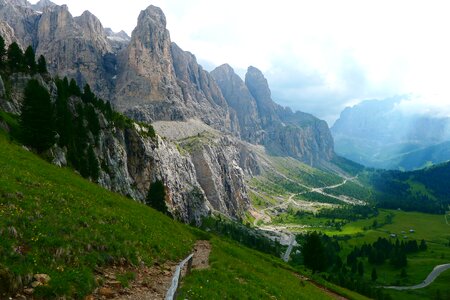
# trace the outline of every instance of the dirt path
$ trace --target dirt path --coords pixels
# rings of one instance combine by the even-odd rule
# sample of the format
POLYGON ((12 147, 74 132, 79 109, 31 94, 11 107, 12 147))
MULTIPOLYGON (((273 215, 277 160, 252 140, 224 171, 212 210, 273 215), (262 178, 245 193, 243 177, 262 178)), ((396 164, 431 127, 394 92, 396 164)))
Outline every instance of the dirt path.
POLYGON ((384 288, 391 289, 399 290, 403 290, 420 289, 425 287, 432 283, 441 273, 449 269, 450 269, 450 263, 448 264, 437 265, 430 273, 422 283, 412 286, 384 286, 384 288))
POLYGON ((209 241, 201 240, 196 242, 196 244, 194 248, 194 254, 192 266, 192 269, 204 269, 209 268, 209 257, 211 250, 211 245, 209 241))
MULTIPOLYGON (((118 267, 109 268, 98 272, 98 279, 104 281, 103 286, 97 289, 93 295, 86 297, 86 300, 106 299, 123 300, 151 300, 164 299, 167 291, 170 287, 175 270, 178 263, 174 262, 167 262, 161 265, 157 263, 151 267, 132 268, 118 267), (129 282, 129 287, 123 288, 119 280, 120 274, 125 274, 127 273, 135 273, 135 279, 129 282)), ((211 250, 211 244, 207 241, 197 241, 193 249, 194 257, 193 255, 192 269, 204 269, 209 267, 209 257, 211 250)), ((182 276, 186 276, 187 266, 182 271, 182 276)))
POLYGON ((304 276, 297 273, 293 273, 295 276, 301 280, 302 284, 305 284, 302 282, 306 281, 318 288, 331 297, 335 299, 342 300, 347 300, 349 299, 323 286, 318 283, 313 281, 307 277, 304 276))

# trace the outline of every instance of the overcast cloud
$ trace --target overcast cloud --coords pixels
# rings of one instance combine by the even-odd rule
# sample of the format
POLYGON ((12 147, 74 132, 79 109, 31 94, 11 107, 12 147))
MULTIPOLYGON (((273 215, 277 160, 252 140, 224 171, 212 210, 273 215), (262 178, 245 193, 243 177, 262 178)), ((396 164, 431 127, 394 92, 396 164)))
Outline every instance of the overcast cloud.
POLYGON ((202 65, 209 70, 223 63, 229 63, 242 77, 249 64, 257 67, 265 73, 271 87, 274 100, 283 105, 288 105, 294 109, 312 113, 332 124, 344 107, 369 98, 379 98, 412 93, 420 95, 411 106, 412 110, 450 114, 449 80, 450 60, 450 20, 448 13, 450 4, 445 1, 382 1, 346 0, 312 1, 293 1, 235 0, 221 1, 199 0, 148 0, 113 1, 99 0, 53 0, 58 4, 67 3, 73 15, 79 15, 86 9, 97 15, 105 27, 111 27, 116 31, 123 29, 130 33, 135 26, 139 12, 151 4, 160 6, 166 14, 171 37, 180 47, 195 54, 202 65))

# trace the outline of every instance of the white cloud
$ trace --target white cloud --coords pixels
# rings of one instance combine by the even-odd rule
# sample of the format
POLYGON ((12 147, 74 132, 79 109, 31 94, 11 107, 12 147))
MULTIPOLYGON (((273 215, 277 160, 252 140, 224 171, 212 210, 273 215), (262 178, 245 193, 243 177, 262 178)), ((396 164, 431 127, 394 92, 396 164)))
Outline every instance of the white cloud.
MULTIPOLYGON (((346 103, 354 103, 355 100, 409 93, 432 95, 437 93, 441 95, 431 102, 436 106, 450 106, 449 92, 447 88, 450 68, 450 41, 448 35, 450 24, 447 1, 403 1, 336 0, 300 1, 235 0, 223 1, 197 0, 154 0, 111 1, 101 0, 53 0, 59 4, 68 3, 69 9, 77 16, 87 9, 99 17, 105 27, 111 27, 117 31, 124 28, 130 34, 135 25, 139 12, 151 4, 160 6, 165 12, 172 39, 184 49, 193 52, 199 60, 212 67, 227 62, 237 70, 243 70, 251 64, 265 72, 272 87, 274 98, 295 108, 311 112, 332 122, 346 103)), ((431 101, 427 98, 425 105, 431 101)))

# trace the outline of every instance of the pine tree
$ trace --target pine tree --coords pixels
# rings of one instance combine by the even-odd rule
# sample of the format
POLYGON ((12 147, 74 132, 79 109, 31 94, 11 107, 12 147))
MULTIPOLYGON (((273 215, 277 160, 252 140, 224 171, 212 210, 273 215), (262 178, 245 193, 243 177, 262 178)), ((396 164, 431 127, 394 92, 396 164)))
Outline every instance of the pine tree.
POLYGON ((156 180, 155 182, 150 185, 150 188, 147 195, 146 201, 147 205, 148 205, 163 213, 168 214, 168 209, 165 200, 166 195, 164 183, 160 180, 156 180))
POLYGON ((372 269, 371 278, 374 283, 378 278, 377 273, 377 272, 375 268, 372 269))
POLYGON ((7 52, 6 51, 6 46, 5 41, 1 35, 0 38, 0 67, 3 67, 5 62, 7 52))
POLYGON ((314 271, 312 272, 323 271, 326 269, 327 262, 325 250, 318 232, 314 232, 310 234, 306 237, 305 245, 304 243, 303 248, 304 263, 306 267, 307 267, 314 271))
POLYGON ((89 84, 86 84, 84 88, 83 94, 81 96, 82 100, 86 103, 94 103, 96 98, 94 93, 92 92, 90 87, 89 84))
POLYGON ((32 47, 30 45, 26 50, 24 56, 24 63, 28 71, 33 74, 34 73, 36 72, 37 68, 36 62, 35 59, 35 53, 32 47))
POLYGON ((52 146, 55 142, 55 138, 53 114, 53 107, 50 98, 50 94, 45 88, 41 86, 37 80, 32 79, 28 83, 25 89, 24 97, 21 116, 21 124, 24 143, 34 148, 39 152, 46 150, 52 146))
POLYGON ((99 162, 98 161, 92 146, 89 146, 87 156, 88 156, 89 174, 90 175, 89 177, 94 181, 95 181, 99 178, 100 172, 99 162))
POLYGON ((404 267, 401 271, 400 275, 402 278, 406 278, 407 276, 406 270, 404 267))
POLYGON ((37 71, 41 74, 45 74, 48 73, 47 66, 47 64, 44 56, 42 54, 38 59, 37 67, 37 71))
POLYGON ((427 250, 427 246, 425 240, 423 239, 422 238, 419 248, 420 251, 424 251, 427 250))
POLYGON ((22 71, 23 67, 23 63, 24 59, 22 50, 20 48, 16 42, 13 42, 9 47, 7 53, 9 66, 11 71, 13 72, 17 72, 22 71))
POLYGON ((364 273, 364 267, 362 262, 360 261, 359 260, 358 267, 358 272, 359 276, 360 276, 362 277, 364 273))
POLYGON ((76 82, 73 78, 70 81, 69 86, 69 90, 70 94, 75 96, 80 97, 81 95, 81 91, 76 82))

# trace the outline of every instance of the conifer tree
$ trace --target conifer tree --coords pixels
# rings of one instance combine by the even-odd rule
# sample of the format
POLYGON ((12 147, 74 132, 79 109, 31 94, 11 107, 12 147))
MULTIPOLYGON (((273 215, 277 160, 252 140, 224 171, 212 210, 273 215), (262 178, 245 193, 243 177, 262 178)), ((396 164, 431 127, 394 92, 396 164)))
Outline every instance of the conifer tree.
POLYGON ((46 150, 52 146, 55 141, 55 137, 53 115, 53 107, 50 98, 50 94, 45 88, 41 86, 37 80, 32 79, 28 83, 25 89, 21 117, 21 125, 24 143, 34 148, 39 152, 46 150))
POLYGON ((364 267, 362 262, 360 261, 359 260, 358 267, 358 272, 359 276, 360 276, 362 277, 364 273, 364 267))
POLYGON ((48 73, 47 66, 47 64, 44 56, 42 54, 38 59, 37 67, 37 71, 41 74, 45 74, 48 73))
POLYGON ((16 42, 13 42, 9 47, 7 53, 9 66, 11 71, 13 72, 17 72, 22 71, 23 67, 24 56, 22 51, 16 42))
POLYGON ((305 243, 303 246, 303 250, 304 262, 305 266, 309 268, 314 272, 321 271, 325 271, 327 263, 327 258, 323 244, 319 235, 316 231, 307 236, 305 243))
POLYGON ((24 63, 28 71, 33 74, 34 73, 36 72, 37 68, 36 62, 35 59, 35 53, 32 47, 30 45, 26 50, 24 56, 24 63))
POLYGON ((169 213, 168 210, 165 200, 166 195, 164 183, 160 180, 156 180, 155 182, 150 185, 150 188, 147 195, 146 201, 147 205, 148 205, 161 212, 167 214, 169 213))
POLYGON ((84 88, 83 93, 81 96, 82 100, 86 103, 91 103, 95 102, 95 96, 93 92, 92 92, 89 84, 86 84, 84 88))
POLYGON ((6 55, 6 48, 5 41, 1 35, 0 37, 0 67, 3 67, 5 63, 6 55))
POLYGON ((372 269, 371 278, 374 283, 378 278, 378 276, 375 268, 372 269))
POLYGON ((89 146, 87 156, 88 156, 89 172, 90 178, 95 181, 99 178, 100 172, 99 162, 98 161, 92 146, 89 146))
POLYGON ((76 96, 80 97, 81 96, 81 92, 80 89, 77 84, 75 80, 72 78, 70 81, 69 86, 69 90, 70 94, 76 96))

